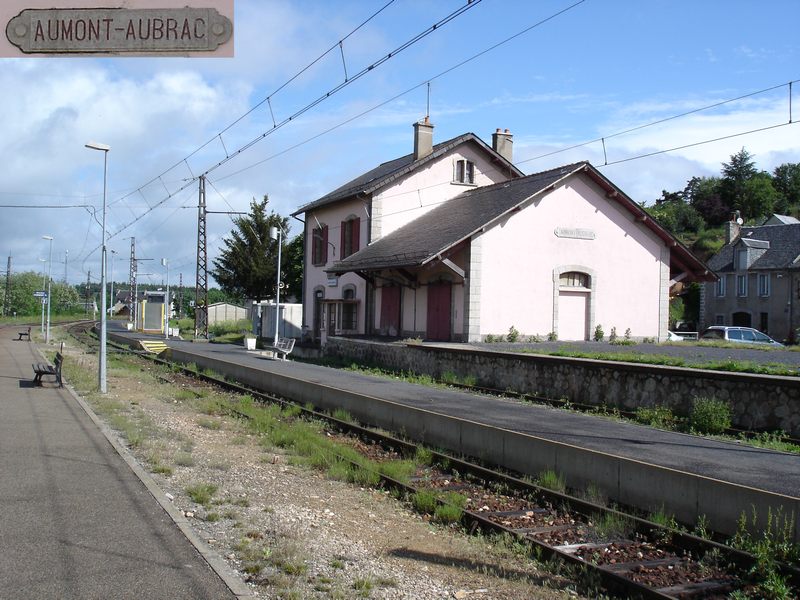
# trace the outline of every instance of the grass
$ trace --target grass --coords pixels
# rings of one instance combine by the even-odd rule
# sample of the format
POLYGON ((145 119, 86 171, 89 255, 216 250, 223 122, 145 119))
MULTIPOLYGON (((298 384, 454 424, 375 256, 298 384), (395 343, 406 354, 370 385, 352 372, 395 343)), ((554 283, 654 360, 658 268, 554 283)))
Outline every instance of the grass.
POLYGON ((191 453, 183 451, 179 451, 173 456, 173 461, 176 466, 189 467, 194 466, 196 461, 191 453))
POLYGON ((544 488, 562 493, 566 492, 566 483, 563 475, 557 473, 551 470, 547 470, 539 474, 539 475, 536 481, 537 485, 544 488))
POLYGON ((606 512, 594 520, 595 529, 602 538, 628 538, 633 530, 633 525, 624 515, 613 512, 606 512))
POLYGON ((206 483, 197 483, 189 486, 184 489, 193 502, 206 506, 210 505, 212 499, 217 490, 217 486, 206 483))

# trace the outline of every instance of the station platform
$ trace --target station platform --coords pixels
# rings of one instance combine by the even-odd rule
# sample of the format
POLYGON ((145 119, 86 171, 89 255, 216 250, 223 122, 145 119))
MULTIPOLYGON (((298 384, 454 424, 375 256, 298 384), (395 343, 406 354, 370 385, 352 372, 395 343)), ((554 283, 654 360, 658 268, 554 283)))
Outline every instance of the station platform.
MULTIPOLYGON (((270 360, 258 351, 254 352, 237 345, 168 340, 171 358, 212 369, 269 392, 282 394, 323 407, 338 396, 353 416, 367 423, 410 434, 414 430, 429 443, 483 458, 495 464, 535 476, 544 464, 565 474, 568 486, 605 478, 611 499, 648 510, 683 503, 674 515, 687 521, 725 509, 720 530, 731 533, 742 510, 749 512, 754 505, 765 517, 769 508, 782 507, 785 514, 800 514, 800 456, 726 441, 672 432, 621 421, 522 402, 442 388, 434 388, 301 362, 270 360)), ((128 339, 142 337, 133 333, 114 333, 128 339)), ((800 528, 795 521, 796 535, 800 539, 800 528)))
POLYGON ((0 597, 24 599, 61 598, 68 599, 101 598, 161 599, 166 598, 220 599, 237 597, 202 557, 89 416, 81 402, 66 388, 60 388, 47 379, 42 387, 33 387, 32 363, 43 362, 34 343, 16 340, 17 328, 0 328, 0 507, 0 597))

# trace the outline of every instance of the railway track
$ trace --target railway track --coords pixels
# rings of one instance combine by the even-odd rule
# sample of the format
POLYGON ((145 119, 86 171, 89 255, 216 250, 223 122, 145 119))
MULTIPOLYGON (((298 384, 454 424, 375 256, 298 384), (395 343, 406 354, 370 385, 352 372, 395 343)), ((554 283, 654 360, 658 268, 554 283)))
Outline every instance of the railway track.
MULTIPOLYGON (((520 477, 488 468, 472 461, 426 450, 431 456, 430 464, 420 465, 406 482, 379 474, 381 487, 397 490, 408 499, 427 494, 440 506, 450 506, 458 511, 460 523, 467 530, 507 534, 528 549, 529 554, 540 559, 556 559, 598 582, 610 593, 622 598, 690 598, 767 597, 763 591, 765 564, 754 556, 725 544, 654 522, 634 513, 547 488, 520 477)), ((219 378, 201 374, 180 365, 183 372, 215 386, 249 395, 261 402, 292 406, 305 418, 325 421, 334 433, 369 456, 414 456, 420 451, 416 444, 332 416, 219 378)), ((794 590, 800 589, 800 572, 796 565, 776 564, 771 571, 794 590)), ((154 362, 177 367, 168 361, 115 345, 115 351, 139 355, 154 362)), ((97 348, 83 324, 70 327, 72 333, 97 348)), ((231 412, 240 418, 249 419, 247 413, 231 408, 231 412)))

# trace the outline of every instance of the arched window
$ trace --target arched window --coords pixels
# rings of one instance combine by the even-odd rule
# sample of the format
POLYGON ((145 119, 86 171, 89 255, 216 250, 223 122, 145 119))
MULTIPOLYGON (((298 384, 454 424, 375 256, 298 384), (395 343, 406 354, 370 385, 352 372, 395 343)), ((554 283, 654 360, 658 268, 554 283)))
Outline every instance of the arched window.
POLYGON ((320 226, 312 230, 312 264, 316 266, 326 265, 328 258, 328 226, 322 223, 320 226))
POLYGON ((343 259, 358 251, 360 247, 360 218, 356 216, 352 216, 341 222, 341 235, 340 258, 343 259))
POLYGON ((559 280, 559 286, 562 288, 575 288, 590 289, 590 278, 588 274, 576 271, 561 273, 559 280))

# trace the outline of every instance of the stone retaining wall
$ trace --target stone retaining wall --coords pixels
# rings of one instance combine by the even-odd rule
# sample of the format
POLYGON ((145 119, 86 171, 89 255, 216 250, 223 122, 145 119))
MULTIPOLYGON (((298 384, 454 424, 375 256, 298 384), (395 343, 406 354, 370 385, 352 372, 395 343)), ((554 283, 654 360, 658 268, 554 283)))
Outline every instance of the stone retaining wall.
POLYGON ((328 339, 325 355, 396 370, 407 370, 436 377, 449 372, 461 377, 468 375, 476 377, 478 385, 588 404, 614 406, 631 411, 641 406, 668 406, 678 415, 690 413, 694 397, 713 397, 730 403, 734 426, 746 429, 781 430, 795 437, 800 437, 800 382, 798 378, 724 372, 662 366, 480 350, 468 347, 436 347, 417 344, 386 343, 335 337, 328 339))

